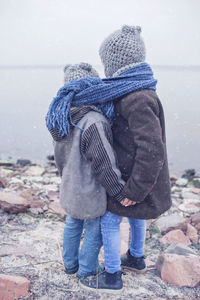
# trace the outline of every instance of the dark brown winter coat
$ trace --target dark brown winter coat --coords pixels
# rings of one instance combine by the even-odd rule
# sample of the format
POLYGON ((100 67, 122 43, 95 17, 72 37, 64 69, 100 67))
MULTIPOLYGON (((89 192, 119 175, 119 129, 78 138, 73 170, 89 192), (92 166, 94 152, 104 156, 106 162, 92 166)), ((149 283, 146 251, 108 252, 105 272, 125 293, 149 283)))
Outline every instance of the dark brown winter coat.
POLYGON ((108 198, 108 210, 115 214, 127 217, 131 217, 141 219, 151 219, 157 217, 170 208, 171 204, 169 174, 166 147, 165 123, 162 105, 156 93, 151 90, 141 90, 128 95, 115 102, 115 118, 113 124, 113 128, 114 148, 117 155, 119 167, 126 184, 123 190, 123 196, 137 202, 134 206, 125 207, 112 198, 108 198))

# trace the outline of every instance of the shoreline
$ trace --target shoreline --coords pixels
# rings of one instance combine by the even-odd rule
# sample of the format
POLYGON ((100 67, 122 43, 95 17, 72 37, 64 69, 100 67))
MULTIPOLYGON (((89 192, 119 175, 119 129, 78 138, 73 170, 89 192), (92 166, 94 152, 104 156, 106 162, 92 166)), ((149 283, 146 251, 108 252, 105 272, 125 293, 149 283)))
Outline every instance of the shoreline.
MULTIPOLYGON (((66 214, 59 204, 59 192, 60 180, 52 155, 44 167, 33 163, 27 160, 22 160, 17 163, 5 162, 0 161, 0 222, 1 238, 0 257, 1 261, 0 274, 0 286, 8 284, 13 281, 12 294, 17 287, 17 282, 22 281, 26 284, 27 288, 22 290, 23 300, 42 299, 86 299, 91 300, 96 299, 103 300, 108 297, 108 293, 94 290, 88 292, 81 289, 76 274, 71 276, 65 273, 62 258, 62 238, 66 214)), ((177 300, 198 299, 200 292, 200 285, 198 279, 200 275, 200 259, 199 255, 200 247, 200 177, 196 176, 195 171, 191 169, 178 178, 171 176, 172 207, 159 218, 147 221, 146 242, 145 249, 147 272, 140 275, 127 271, 123 278, 125 288, 120 298, 124 300, 139 299, 147 299, 151 300, 160 299, 171 300, 172 298, 177 300), (176 269, 185 271, 176 273, 176 269)), ((128 248, 128 238, 129 224, 125 217, 121 225, 121 253, 125 253, 128 248)), ((102 266, 104 261, 102 249, 98 260, 102 266)), ((109 300, 115 300, 117 295, 109 293, 109 300)))
MULTIPOLYGON (((0 166, 7 165, 17 166, 19 164, 16 162, 20 161, 24 161, 27 162, 27 166, 30 165, 36 166, 34 165, 36 165, 44 167, 48 166, 49 162, 54 160, 53 157, 53 153, 52 155, 48 154, 50 155, 46 155, 44 158, 40 159, 31 159, 28 155, 27 158, 26 158, 18 156, 0 155, 0 166)), ((173 163, 169 163, 169 168, 170 176, 178 178, 183 176, 187 170, 195 170, 195 173, 197 177, 200 177, 200 168, 195 166, 193 166, 178 168, 173 167, 173 163)))

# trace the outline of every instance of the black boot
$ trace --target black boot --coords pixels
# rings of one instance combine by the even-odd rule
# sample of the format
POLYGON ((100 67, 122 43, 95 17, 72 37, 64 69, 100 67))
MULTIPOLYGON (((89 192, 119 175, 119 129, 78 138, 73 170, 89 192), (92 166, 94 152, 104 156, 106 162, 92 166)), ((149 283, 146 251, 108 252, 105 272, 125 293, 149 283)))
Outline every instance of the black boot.
POLYGON ((65 273, 69 275, 75 274, 78 270, 79 268, 78 264, 76 267, 69 269, 68 270, 65 266, 65 273))
POLYGON ((105 271, 104 272, 99 274, 96 276, 95 276, 90 279, 82 279, 80 280, 80 284, 83 288, 90 289, 98 289, 102 291, 111 292, 121 292, 123 287, 123 283, 121 278, 122 272, 120 271, 116 272, 112 274, 105 271))
POLYGON ((146 265, 144 260, 145 256, 137 257, 132 256, 129 249, 126 254, 121 256, 121 265, 123 268, 135 271, 138 273, 142 273, 146 271, 146 265))

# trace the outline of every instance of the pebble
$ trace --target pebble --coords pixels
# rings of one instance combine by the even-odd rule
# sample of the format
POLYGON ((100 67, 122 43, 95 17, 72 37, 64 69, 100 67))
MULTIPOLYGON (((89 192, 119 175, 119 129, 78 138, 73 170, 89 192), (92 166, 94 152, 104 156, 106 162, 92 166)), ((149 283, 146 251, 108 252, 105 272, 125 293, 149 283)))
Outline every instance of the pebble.
POLYGON ((188 181, 186 178, 180 178, 176 181, 176 185, 179 186, 183 187, 187 185, 188 181))

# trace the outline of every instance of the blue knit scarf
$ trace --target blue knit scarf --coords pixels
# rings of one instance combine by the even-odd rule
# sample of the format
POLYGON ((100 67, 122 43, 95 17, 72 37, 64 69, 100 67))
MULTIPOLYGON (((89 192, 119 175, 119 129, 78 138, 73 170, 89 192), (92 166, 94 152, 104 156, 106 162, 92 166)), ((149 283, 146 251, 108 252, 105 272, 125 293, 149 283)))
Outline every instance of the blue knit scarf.
POLYGON ((96 78, 83 78, 79 80, 73 80, 66 84, 61 88, 59 90, 56 97, 51 102, 46 118, 46 124, 49 131, 56 129, 61 137, 68 135, 70 131, 70 125, 78 127, 72 122, 71 113, 71 106, 96 105, 108 119, 112 119, 114 116, 114 106, 113 101, 132 92, 144 89, 156 90, 156 85, 157 81, 153 77, 153 73, 150 67, 147 63, 142 63, 129 69, 118 76, 104 79, 96 78))

